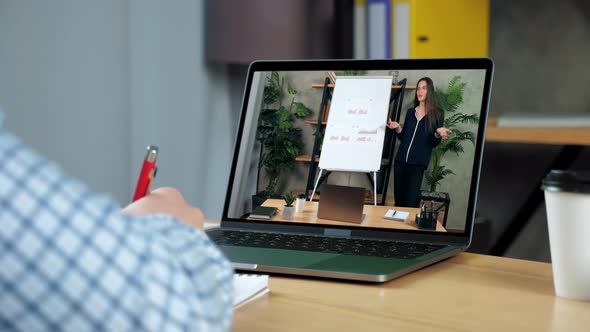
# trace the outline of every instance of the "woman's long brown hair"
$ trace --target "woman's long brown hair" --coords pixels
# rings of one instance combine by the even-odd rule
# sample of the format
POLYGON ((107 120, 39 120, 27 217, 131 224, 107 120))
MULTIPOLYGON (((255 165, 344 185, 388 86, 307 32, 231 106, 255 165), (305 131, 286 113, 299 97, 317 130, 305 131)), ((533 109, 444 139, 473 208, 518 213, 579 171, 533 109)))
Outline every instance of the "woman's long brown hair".
MULTIPOLYGON (((440 113, 443 112, 436 98, 434 84, 431 78, 427 77, 422 77, 424 78, 420 78, 416 84, 416 90, 414 102, 414 107, 418 106, 420 103, 417 96, 417 89, 420 82, 424 81, 427 85, 427 93, 425 101, 425 116, 427 120, 428 128, 431 129, 435 128, 437 120, 438 119, 442 118, 440 113)), ((437 124, 442 126, 442 124, 437 124)))

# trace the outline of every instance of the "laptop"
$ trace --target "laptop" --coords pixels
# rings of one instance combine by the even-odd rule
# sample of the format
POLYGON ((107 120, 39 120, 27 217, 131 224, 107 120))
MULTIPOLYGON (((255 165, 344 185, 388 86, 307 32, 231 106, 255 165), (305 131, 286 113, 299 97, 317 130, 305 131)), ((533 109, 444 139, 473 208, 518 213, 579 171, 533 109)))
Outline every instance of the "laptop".
POLYGON ((365 198, 365 188, 336 185, 325 184, 320 188, 321 198, 319 199, 318 210, 318 218, 355 223, 361 223, 363 220, 363 209, 365 198))
MULTIPOLYGON (((385 282, 438 262, 466 250, 471 242, 494 65, 490 58, 473 59, 261 61, 253 62, 249 67, 220 228, 206 232, 238 270, 377 282, 385 282), (387 198, 365 206, 365 218, 361 224, 318 218, 313 210, 317 208, 317 201, 306 201, 303 212, 288 213, 282 198, 287 192, 309 194, 309 189, 324 182, 318 167, 323 141, 334 138, 335 153, 373 151, 364 156, 346 156, 348 161, 372 159, 376 149, 358 149, 358 144, 383 144, 383 156, 396 157, 401 143, 395 134, 390 146, 383 143, 388 119, 405 125, 407 113, 413 115, 417 99, 416 85, 422 77, 430 77, 439 96, 453 95, 437 103, 445 110, 444 117, 452 126, 456 141, 463 149, 462 154, 443 153, 438 164, 455 173, 443 177, 432 194, 425 180, 433 166, 434 156, 424 174, 420 194, 425 206, 437 209, 436 227, 419 227, 420 208, 395 205, 394 191, 397 159, 371 175, 360 172, 342 175, 336 169, 330 174, 330 184, 352 185, 369 189, 379 188, 387 198), (358 82, 364 84, 376 77, 392 77, 384 90, 378 82, 382 95, 375 99, 390 98, 385 104, 388 110, 374 108, 366 94, 378 89, 356 89, 349 84, 345 94, 338 86, 339 78, 363 76, 358 82), (262 206, 276 206, 280 211, 269 220, 251 220, 246 217, 257 205, 254 198, 266 189, 274 194, 262 200, 262 206), (335 132, 342 130, 349 134, 324 136, 315 134, 330 126, 334 114, 344 114, 335 132), (408 211, 410 216, 403 221, 382 218, 388 209, 408 211), (358 122, 372 116, 379 121, 371 128, 358 122), (264 140, 270 136, 288 134, 286 139, 264 140), (290 142, 288 148, 279 149, 276 144, 290 142), (347 144, 357 144, 357 149, 349 149, 347 144), (284 168, 277 168, 279 160, 284 168), (448 101, 460 103, 451 106, 448 101), (336 76, 335 83, 329 77, 336 76)), ((407 151, 403 157, 410 161, 407 151)))

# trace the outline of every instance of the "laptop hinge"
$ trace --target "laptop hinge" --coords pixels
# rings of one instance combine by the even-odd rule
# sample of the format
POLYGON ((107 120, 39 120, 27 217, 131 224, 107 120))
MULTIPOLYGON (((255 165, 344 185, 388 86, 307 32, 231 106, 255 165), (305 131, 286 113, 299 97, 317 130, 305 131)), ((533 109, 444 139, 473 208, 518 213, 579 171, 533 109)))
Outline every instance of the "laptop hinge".
POLYGON ((351 237, 352 230, 340 229, 332 229, 326 228, 324 231, 324 235, 327 236, 349 237, 351 237))

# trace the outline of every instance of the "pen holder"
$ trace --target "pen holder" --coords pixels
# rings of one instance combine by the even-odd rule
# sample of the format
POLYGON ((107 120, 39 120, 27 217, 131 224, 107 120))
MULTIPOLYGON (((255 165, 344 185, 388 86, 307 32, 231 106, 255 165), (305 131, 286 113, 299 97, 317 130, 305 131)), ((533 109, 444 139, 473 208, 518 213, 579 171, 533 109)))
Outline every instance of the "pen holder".
POLYGON ((422 214, 416 215, 415 222, 419 229, 434 230, 436 229, 437 220, 438 216, 438 212, 434 211, 427 211, 422 214))

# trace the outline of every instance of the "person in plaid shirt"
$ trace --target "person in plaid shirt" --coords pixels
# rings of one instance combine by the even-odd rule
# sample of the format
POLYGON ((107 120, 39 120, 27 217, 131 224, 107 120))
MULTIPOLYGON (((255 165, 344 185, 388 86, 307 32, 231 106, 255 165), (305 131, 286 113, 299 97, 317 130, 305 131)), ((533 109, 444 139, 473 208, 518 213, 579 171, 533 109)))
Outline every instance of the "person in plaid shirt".
POLYGON ((161 188, 121 210, 112 198, 91 193, 84 185, 68 176, 55 164, 40 156, 2 128, 2 115, 0 111, 0 331, 87 331, 91 330, 178 331, 223 331, 231 328, 233 271, 227 260, 202 231, 203 216, 200 210, 190 207, 175 189, 161 188))

